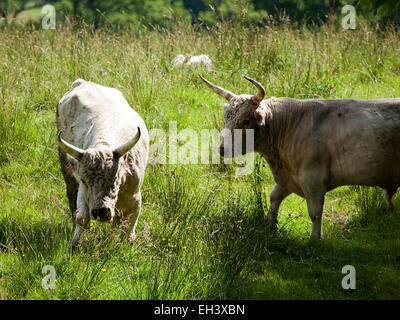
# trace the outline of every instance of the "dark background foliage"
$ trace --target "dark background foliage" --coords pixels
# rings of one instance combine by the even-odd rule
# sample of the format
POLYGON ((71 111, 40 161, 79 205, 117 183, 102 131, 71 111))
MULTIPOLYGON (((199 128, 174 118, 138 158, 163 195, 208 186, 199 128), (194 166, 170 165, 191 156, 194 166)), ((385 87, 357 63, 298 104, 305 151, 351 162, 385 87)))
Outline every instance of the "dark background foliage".
POLYGON ((176 16, 190 20, 195 23, 200 22, 208 25, 212 25, 224 20, 242 20, 247 23, 255 23, 272 18, 278 21, 283 18, 295 21, 319 24, 326 21, 329 16, 334 13, 340 13, 340 9, 347 4, 355 6, 358 18, 362 18, 381 23, 392 22, 399 23, 400 3, 396 0, 284 0, 150 0, 46 0, 0 0, 0 19, 8 25, 16 17, 24 12, 39 10, 44 4, 53 4, 57 11, 58 17, 71 16, 97 26, 105 25, 124 26, 139 23, 145 23, 149 25, 165 25, 167 21, 176 16))

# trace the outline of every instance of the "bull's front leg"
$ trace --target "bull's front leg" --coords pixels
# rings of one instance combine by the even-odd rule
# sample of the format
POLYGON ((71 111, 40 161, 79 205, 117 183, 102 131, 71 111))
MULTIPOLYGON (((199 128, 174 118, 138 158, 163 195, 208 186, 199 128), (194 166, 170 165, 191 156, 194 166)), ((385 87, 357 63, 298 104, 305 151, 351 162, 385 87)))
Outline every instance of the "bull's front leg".
POLYGON ((79 225, 75 224, 75 228, 73 238, 71 242, 71 246, 73 250, 76 249, 76 248, 84 229, 80 226, 79 225))
POLYGON ((266 218, 267 224, 270 228, 275 229, 276 229, 278 223, 278 219, 277 218, 280 205, 285 198, 292 193, 292 192, 288 190, 282 186, 278 184, 275 184, 271 192, 270 197, 270 207, 266 218))
POLYGON ((389 210, 394 211, 394 206, 392 201, 393 197, 397 191, 398 187, 396 186, 394 187, 389 187, 385 189, 385 200, 387 204, 389 210))
POLYGON ((81 190, 78 192, 77 201, 77 212, 75 218, 74 225, 75 223, 75 228, 73 238, 71 242, 72 248, 73 249, 75 249, 77 245, 84 230, 90 228, 90 216, 88 207, 85 200, 84 201, 83 192, 82 193, 81 190))
POLYGON ((319 167, 308 170, 301 170, 301 176, 300 174, 301 183, 304 195, 306 199, 308 212, 312 222, 312 228, 311 239, 322 239, 322 220, 325 197, 325 193, 328 191, 327 184, 329 172, 326 168, 317 168, 319 167))
POLYGON ((324 194, 316 194, 318 195, 313 195, 307 198, 307 206, 310 218, 311 218, 312 222, 312 229, 311 238, 314 239, 322 239, 322 217, 323 213, 324 201, 325 197, 324 194))
POLYGON ((139 216, 140 216, 141 208, 141 195, 140 191, 138 192, 132 196, 132 200, 124 215, 128 216, 127 217, 127 223, 123 223, 121 226, 120 236, 121 240, 125 239, 128 233, 130 233, 129 238, 131 241, 135 240, 136 235, 135 232, 139 216))
POLYGON ((322 239, 322 220, 323 212, 325 197, 326 189, 323 184, 317 184, 311 185, 305 193, 307 205, 308 212, 312 222, 312 228, 311 239, 322 239))

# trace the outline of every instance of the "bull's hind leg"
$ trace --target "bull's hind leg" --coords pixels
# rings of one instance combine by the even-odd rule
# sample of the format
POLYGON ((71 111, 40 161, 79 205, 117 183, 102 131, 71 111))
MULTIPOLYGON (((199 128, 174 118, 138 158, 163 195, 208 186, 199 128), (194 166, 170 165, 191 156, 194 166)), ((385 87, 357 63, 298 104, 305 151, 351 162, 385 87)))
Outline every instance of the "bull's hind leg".
POLYGON ((127 218, 127 223, 124 223, 121 225, 120 238, 123 239, 127 236, 128 233, 130 233, 129 239, 132 241, 136 238, 135 232, 136 228, 138 219, 140 215, 141 209, 141 195, 140 191, 138 192, 132 196, 132 200, 128 208, 129 209, 124 212, 124 214, 127 218))
POLYGON ((396 192, 398 188, 397 186, 395 187, 391 187, 385 188, 385 200, 389 209, 392 211, 394 211, 394 206, 392 200, 392 199, 396 192))
POLYGON ((291 194, 291 192, 285 188, 278 184, 275 184, 271 192, 270 197, 270 207, 266 218, 267 224, 271 229, 275 229, 277 226, 278 222, 277 218, 279 209, 281 203, 287 196, 291 194))

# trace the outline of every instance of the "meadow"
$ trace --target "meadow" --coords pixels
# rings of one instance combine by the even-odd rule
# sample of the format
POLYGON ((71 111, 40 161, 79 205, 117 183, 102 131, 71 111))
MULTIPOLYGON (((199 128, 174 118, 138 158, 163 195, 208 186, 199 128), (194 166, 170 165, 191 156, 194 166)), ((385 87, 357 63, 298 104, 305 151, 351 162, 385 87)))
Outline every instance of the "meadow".
POLYGON ((255 89, 242 75, 252 77, 264 85, 268 96, 301 98, 384 98, 400 96, 400 33, 394 28, 379 29, 367 23, 358 25, 355 30, 344 30, 333 22, 317 27, 270 21, 258 26, 224 22, 208 28, 173 19, 166 29, 145 27, 119 30, 93 29, 89 26, 66 23, 55 30, 16 27, 0 31, 0 299, 400 299, 400 201, 398 196, 394 198, 395 213, 386 209, 382 189, 354 186, 338 188, 326 195, 322 241, 310 241, 311 223, 304 199, 292 194, 281 204, 278 230, 271 234, 264 225, 264 218, 269 206, 269 194, 274 183, 266 162, 257 155, 253 173, 235 178, 235 165, 219 164, 177 165, 148 165, 142 191, 143 203, 137 229, 137 238, 133 243, 119 242, 117 229, 111 225, 93 223, 78 251, 71 255, 70 248, 73 230, 65 188, 58 161, 55 120, 57 103, 75 79, 80 78, 119 89, 143 118, 149 130, 156 128, 168 130, 169 121, 177 121, 178 130, 223 129, 222 99, 207 88, 196 75, 200 73, 212 82, 236 93, 253 93, 255 89), (208 54, 213 62, 213 70, 171 68, 172 58, 181 54, 208 54), (341 285, 345 264, 356 268, 356 290, 344 290, 341 285), (42 268, 46 265, 54 266, 56 273, 56 288, 47 290, 42 288, 42 268))

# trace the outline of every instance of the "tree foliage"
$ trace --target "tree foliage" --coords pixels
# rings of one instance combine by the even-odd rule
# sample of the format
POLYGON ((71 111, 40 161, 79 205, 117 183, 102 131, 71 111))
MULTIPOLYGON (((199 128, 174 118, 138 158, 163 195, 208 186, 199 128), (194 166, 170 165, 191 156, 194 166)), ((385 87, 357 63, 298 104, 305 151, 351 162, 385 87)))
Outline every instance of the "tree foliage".
POLYGON ((265 10, 256 10, 253 2, 249 0, 204 0, 205 5, 210 9, 199 12, 198 16, 199 20, 208 24, 214 24, 219 21, 227 20, 232 21, 246 20, 247 23, 254 23, 259 21, 265 16, 266 12, 265 10))
POLYGON ((83 18, 88 23, 92 23, 97 26, 102 24, 125 25, 145 21, 150 24, 158 25, 162 25, 167 18, 173 14, 183 17, 189 18, 190 14, 184 7, 182 1, 164 0, 153 0, 149 1, 143 0, 119 0, 115 1, 103 0, 64 0, 57 5, 63 8, 64 13, 83 18))
POLYGON ((32 1, 20 0, 4 0, 0 1, 0 18, 6 19, 10 18, 14 18, 18 14, 23 11, 25 10, 43 6, 46 2, 43 0, 32 1))
POLYGON ((400 2, 397 0, 354 0, 349 3, 355 6, 358 10, 359 14, 361 14, 367 18, 372 19, 376 21, 387 22, 386 21, 400 23, 400 2))
POLYGON ((340 14, 340 8, 347 4, 355 5, 358 16, 363 16, 370 20, 381 21, 399 22, 400 4, 399 0, 267 0, 143 0, 9 0, 0 0, 0 19, 7 23, 15 18, 20 12, 51 3, 55 5, 58 17, 70 16, 76 19, 82 19, 87 23, 97 26, 104 25, 116 25, 120 26, 141 23, 146 23, 150 25, 165 25, 170 17, 177 16, 197 22, 212 24, 225 20, 233 21, 238 20, 247 23, 256 23, 266 17, 289 17, 291 21, 324 22, 331 13, 340 14))

